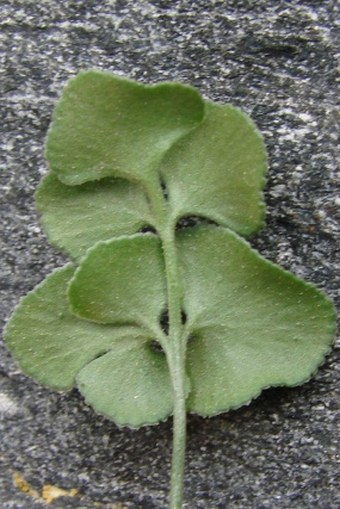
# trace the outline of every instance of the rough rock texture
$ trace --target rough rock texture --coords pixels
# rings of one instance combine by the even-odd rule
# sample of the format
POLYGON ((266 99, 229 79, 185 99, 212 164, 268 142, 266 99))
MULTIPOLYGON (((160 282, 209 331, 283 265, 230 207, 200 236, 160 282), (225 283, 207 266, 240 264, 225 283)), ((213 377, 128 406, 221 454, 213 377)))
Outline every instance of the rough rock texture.
MULTIPOLYGON (((147 82, 177 80, 196 85, 205 96, 220 102, 232 102, 250 113, 266 138, 271 166, 266 191, 268 210, 267 226, 252 242, 267 257, 318 285, 335 299, 337 290, 339 226, 336 215, 340 205, 339 181, 336 177, 336 19, 338 14, 335 1, 299 0, 286 1, 154 0, 63 0, 2 0, 0 13, 1 247, 1 322, 8 317, 16 301, 64 259, 49 246, 39 226, 33 203, 33 191, 46 167, 43 154, 43 144, 54 103, 68 78, 84 68, 105 69, 147 82)), ((88 409, 76 391, 62 395, 42 388, 21 374, 11 357, 1 345, 0 376, 0 496, 2 509, 38 509, 44 507, 40 500, 22 492, 11 480, 16 471, 39 493, 46 484, 79 489, 78 496, 56 499, 53 508, 98 508, 165 509, 166 503, 171 447, 171 422, 137 431, 121 429, 88 409)), ((190 416, 186 487, 186 509, 336 509, 340 507, 336 463, 339 375, 339 350, 335 348, 314 379, 300 388, 268 390, 246 408, 208 420, 190 416)))

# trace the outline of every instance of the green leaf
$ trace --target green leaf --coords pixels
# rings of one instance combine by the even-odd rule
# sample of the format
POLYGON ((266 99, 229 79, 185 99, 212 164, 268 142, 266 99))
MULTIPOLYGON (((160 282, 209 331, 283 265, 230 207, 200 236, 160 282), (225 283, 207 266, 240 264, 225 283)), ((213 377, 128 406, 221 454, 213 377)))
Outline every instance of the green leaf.
POLYGON ((113 327, 79 319, 69 312, 69 305, 66 295, 67 285, 74 272, 72 265, 55 271, 31 292, 21 300, 5 330, 5 342, 20 364, 22 370, 40 383, 56 390, 67 390, 77 384, 87 400, 97 410, 121 425, 138 426, 162 421, 172 412, 173 404, 172 390, 165 355, 152 350, 153 337, 136 327, 113 327))
POLYGON ((332 304, 319 290, 263 258, 243 240, 232 232, 222 228, 212 227, 199 227, 179 234, 179 250, 185 287, 184 294, 184 307, 187 317, 187 332, 190 337, 187 356, 187 367, 192 389, 187 405, 189 410, 204 415, 212 415, 246 404, 266 387, 283 385, 292 386, 305 382, 315 371, 329 350, 334 338, 335 328, 335 312, 332 304))
MULTIPOLYGON (((86 321, 80 320, 69 312, 69 304, 66 296, 67 286, 75 270, 73 266, 68 265, 63 268, 57 269, 24 298, 20 302, 6 327, 5 336, 6 343, 20 363, 22 370, 43 384, 59 390, 65 390, 71 388, 74 384, 75 377, 80 369, 95 357, 107 351, 123 332, 117 328, 117 334, 112 335, 112 330, 107 327, 86 321)), ((125 331, 138 338, 137 329, 130 328, 125 331)))
MULTIPOLYGON (((186 334, 190 337, 187 358, 187 369, 192 388, 187 404, 189 410, 204 415, 211 415, 246 404, 263 389, 273 385, 297 385, 310 377, 322 361, 332 342, 334 333, 334 311, 332 305, 320 291, 264 259, 245 242, 231 231, 211 226, 185 230, 179 233, 177 241, 181 272, 184 283, 183 308, 187 318, 186 334)), ((148 330, 157 330, 161 313, 166 308, 165 277, 159 240, 153 235, 136 235, 131 238, 122 238, 99 244, 93 248, 82 262, 70 286, 70 299, 74 312, 85 318, 110 323, 136 323, 148 330)), ((144 363, 140 357, 140 367, 144 363)), ((91 400, 95 400, 95 392, 91 400)))
POLYGON ((159 238, 152 234, 137 234, 130 237, 122 237, 108 241, 99 243, 89 250, 87 256, 82 260, 70 285, 69 294, 72 311, 80 317, 102 323, 123 324, 137 324, 153 330, 160 329, 159 323, 162 312, 166 307, 166 283, 161 245, 159 238))
POLYGON ((130 180, 145 182, 153 181, 155 170, 164 153, 175 141, 195 127, 203 118, 204 104, 198 92, 191 87, 174 83, 164 83, 152 86, 142 84, 104 72, 94 71, 86 71, 79 74, 68 82, 62 97, 56 106, 47 142, 47 157, 51 168, 65 184, 72 185, 102 178, 108 176, 124 177, 130 180))
POLYGON ((86 250, 100 240, 107 240, 116 236, 134 234, 144 227, 153 225, 146 196, 137 185, 121 179, 107 178, 77 186, 67 186, 59 181, 55 174, 51 173, 44 177, 39 186, 35 195, 37 208, 42 215, 42 223, 51 243, 68 253, 73 257, 77 258, 85 254, 86 250))
POLYGON ((265 147, 261 136, 249 117, 236 108, 229 105, 223 106, 207 102, 204 121, 194 130, 174 144, 165 156, 160 166, 160 170, 167 185, 172 213, 177 219, 184 216, 203 216, 228 227, 243 235, 249 235, 262 226, 264 215, 264 206, 262 192, 267 164, 265 147))
POLYGON ((173 396, 170 377, 165 356, 160 352, 153 352, 149 342, 131 346, 124 343, 124 347, 119 350, 115 349, 90 363, 82 369, 77 377, 77 384, 87 403, 91 405, 97 412, 105 415, 121 425, 126 425, 136 428, 146 424, 154 424, 166 419, 173 412, 173 396))

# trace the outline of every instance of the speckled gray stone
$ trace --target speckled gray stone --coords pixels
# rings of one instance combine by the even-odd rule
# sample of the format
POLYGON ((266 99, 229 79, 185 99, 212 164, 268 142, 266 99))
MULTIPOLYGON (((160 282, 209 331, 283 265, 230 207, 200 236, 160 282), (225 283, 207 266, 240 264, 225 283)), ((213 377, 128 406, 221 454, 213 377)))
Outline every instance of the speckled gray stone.
MULTIPOLYGON (((33 205, 33 192, 46 167, 43 155, 43 144, 54 103, 68 78, 85 68, 105 69, 147 82, 176 80, 196 85, 205 96, 222 103, 230 101, 252 115, 266 139, 271 164, 266 190, 268 208, 267 227, 251 241, 266 257, 323 288, 332 298, 338 299, 339 275, 339 221, 340 191, 336 172, 337 116, 336 34, 337 1, 285 1, 155 0, 60 0, 2 0, 0 9, 1 251, 1 322, 8 317, 16 301, 55 267, 63 264, 64 258, 48 245, 33 205)), ((186 491, 186 509, 339 509, 340 499, 337 482, 337 449, 339 414, 339 349, 335 348, 314 379, 298 389, 269 389, 246 408, 208 420, 189 416, 186 491)), ((52 507, 87 509, 99 508, 161 509, 166 507, 171 447, 171 422, 135 431, 120 429, 88 408, 76 391, 66 394, 53 393, 21 375, 12 358, 1 345, 0 376, 0 509, 40 509, 43 504, 20 491, 12 482, 13 472, 18 471, 39 493, 45 484, 79 489, 78 497, 58 499, 52 507)))

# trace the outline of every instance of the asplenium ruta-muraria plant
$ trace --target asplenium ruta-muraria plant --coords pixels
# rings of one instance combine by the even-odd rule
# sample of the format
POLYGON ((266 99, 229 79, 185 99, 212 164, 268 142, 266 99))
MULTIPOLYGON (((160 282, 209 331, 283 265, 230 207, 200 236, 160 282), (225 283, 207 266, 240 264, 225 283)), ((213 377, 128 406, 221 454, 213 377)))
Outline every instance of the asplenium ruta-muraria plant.
POLYGON ((247 403, 268 386, 295 386, 307 380, 323 360, 331 345, 335 331, 333 305, 318 289, 263 258, 242 238, 257 231, 263 225, 264 209, 262 191, 266 166, 266 153, 262 138, 251 120, 237 108, 204 100, 194 88, 176 83, 165 83, 149 86, 101 72, 90 71, 81 73, 69 82, 56 108, 47 141, 47 158, 51 172, 41 181, 35 199, 50 242, 70 255, 72 262, 52 273, 20 302, 6 328, 6 342, 24 372, 42 384, 56 390, 67 390, 76 386, 94 409, 120 425, 137 427, 162 421, 172 414, 174 426, 172 471, 169 508, 176 509, 182 506, 187 411, 210 417, 247 403), (180 220, 194 216, 207 219, 191 227, 180 228, 180 220))

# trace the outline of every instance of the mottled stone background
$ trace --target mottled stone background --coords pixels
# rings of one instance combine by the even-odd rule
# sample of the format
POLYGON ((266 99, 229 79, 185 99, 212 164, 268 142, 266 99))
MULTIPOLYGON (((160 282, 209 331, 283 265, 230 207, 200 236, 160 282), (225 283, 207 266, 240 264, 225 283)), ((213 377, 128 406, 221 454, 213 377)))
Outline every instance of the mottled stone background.
MULTIPOLYGON (((0 0, 1 173, 1 322, 5 322, 17 300, 54 268, 63 264, 63 257, 48 245, 33 205, 33 193, 39 178, 46 172, 43 145, 54 104, 68 78, 85 68, 105 69, 147 82, 177 80, 197 86, 205 96, 219 102, 232 102, 251 114, 265 137, 269 152, 270 166, 266 194, 268 206, 267 227, 251 241, 265 256, 316 284, 336 300, 339 269, 339 220, 340 190, 336 172, 337 120, 336 1, 156 0, 79 0, 0 0)), ((296 389, 270 389, 246 408, 208 420, 190 416, 186 487, 186 509, 339 509, 340 501, 336 478, 337 420, 339 416, 339 352, 336 348, 311 382, 296 389)), ((13 485, 12 476, 16 470, 39 494, 45 484, 80 490, 77 497, 58 499, 52 507, 88 509, 98 508, 160 509, 166 507, 171 445, 171 420, 161 425, 136 431, 120 429, 85 406, 77 391, 62 395, 45 390, 21 374, 9 354, 1 347, 0 374, 0 501, 1 509, 38 509, 45 506, 13 485)))

